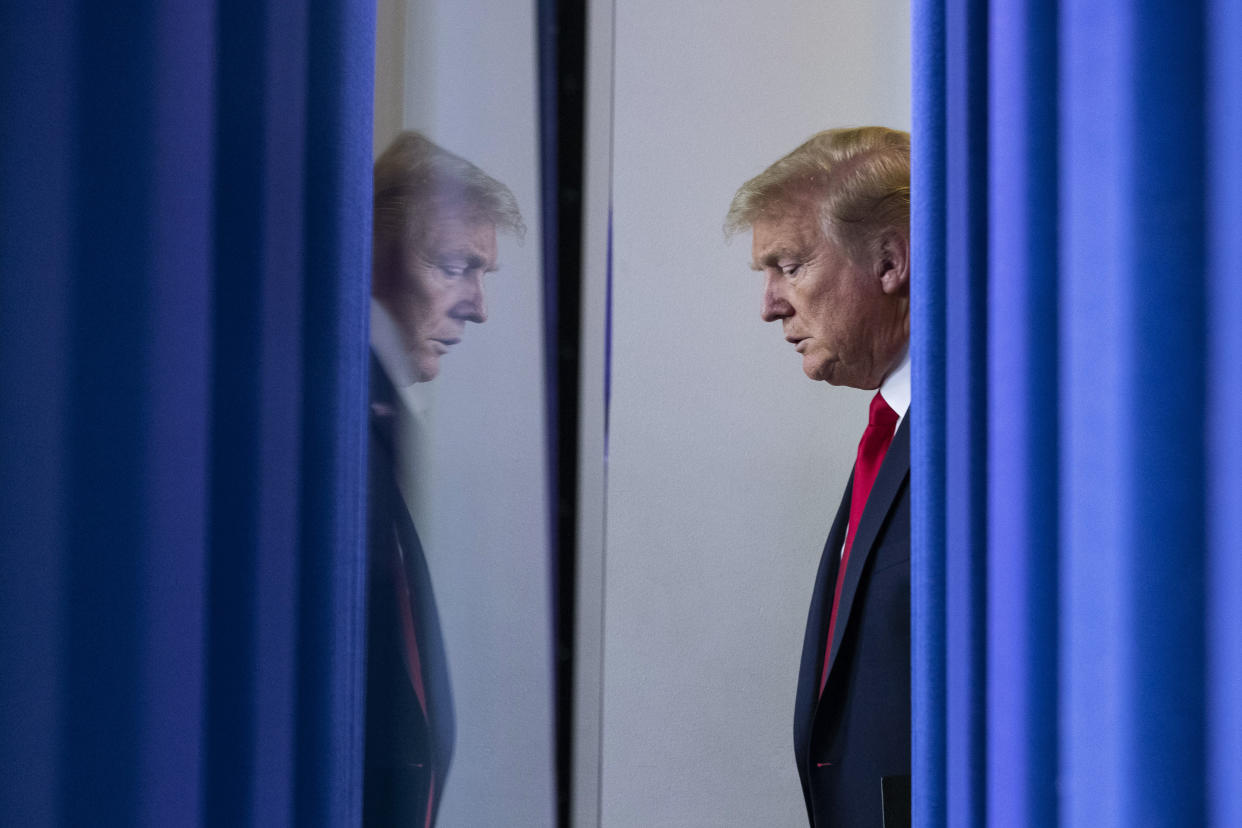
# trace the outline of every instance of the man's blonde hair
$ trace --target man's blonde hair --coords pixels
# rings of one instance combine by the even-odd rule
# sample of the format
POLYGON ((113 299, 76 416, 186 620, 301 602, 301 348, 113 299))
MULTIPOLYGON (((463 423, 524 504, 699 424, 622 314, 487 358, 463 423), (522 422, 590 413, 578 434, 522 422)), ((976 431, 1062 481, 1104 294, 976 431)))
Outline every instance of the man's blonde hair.
POLYGON ((727 238, 745 230, 762 218, 779 218, 800 203, 818 205, 824 236, 842 245, 854 258, 877 254, 885 232, 896 229, 908 238, 910 206, 910 134, 884 127, 870 126, 821 131, 740 187, 733 199, 724 224, 727 238))
POLYGON ((509 188, 466 160, 440 147, 415 130, 400 133, 374 164, 373 233, 375 240, 411 240, 434 215, 449 213, 459 214, 469 219, 491 222, 499 230, 511 232, 521 240, 525 228, 516 200, 509 188))

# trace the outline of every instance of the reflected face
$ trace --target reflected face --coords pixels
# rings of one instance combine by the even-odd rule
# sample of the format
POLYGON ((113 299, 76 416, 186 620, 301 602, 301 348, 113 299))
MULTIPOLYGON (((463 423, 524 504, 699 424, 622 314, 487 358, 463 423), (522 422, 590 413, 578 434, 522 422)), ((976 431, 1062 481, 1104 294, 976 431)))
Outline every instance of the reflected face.
POLYGON ((803 203, 776 217, 759 219, 753 226, 753 268, 765 273, 761 316, 766 321, 780 321, 786 338, 802 357, 802 369, 809 378, 862 389, 876 389, 899 360, 908 339, 908 296, 904 265, 885 260, 857 263, 842 246, 824 236, 814 204, 803 203))
POLYGON ((483 276, 497 269, 497 245, 495 225, 487 221, 470 220, 451 215, 435 219, 410 243, 391 242, 381 258, 377 250, 377 271, 373 280, 373 294, 387 309, 397 323, 409 367, 409 375, 417 382, 425 382, 438 376, 441 357, 462 339, 467 322, 483 323, 487 319, 483 276))

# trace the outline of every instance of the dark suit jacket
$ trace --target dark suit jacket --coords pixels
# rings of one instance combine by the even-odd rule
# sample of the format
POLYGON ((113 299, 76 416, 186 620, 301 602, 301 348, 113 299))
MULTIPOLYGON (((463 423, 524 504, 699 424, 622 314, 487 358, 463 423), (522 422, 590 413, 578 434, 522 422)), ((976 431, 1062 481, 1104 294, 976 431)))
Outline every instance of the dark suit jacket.
POLYGON ((368 511, 369 588, 364 793, 364 824, 368 826, 426 826, 434 823, 451 758, 455 735, 455 721, 444 648, 429 573, 418 535, 397 485, 394 434, 399 401, 388 378, 372 354, 368 511), (398 543, 404 558, 404 577, 409 593, 426 709, 418 698, 406 662, 404 632, 395 577, 398 543))
POLYGON ((822 698, 818 692, 841 549, 846 535, 853 478, 846 488, 821 559, 805 633, 794 718, 795 753, 810 822, 816 828, 887 828, 909 824, 909 781, 911 762, 909 544, 909 415, 898 427, 863 511, 847 565, 829 663, 829 672, 822 698), (882 786, 889 805, 882 805, 882 786))

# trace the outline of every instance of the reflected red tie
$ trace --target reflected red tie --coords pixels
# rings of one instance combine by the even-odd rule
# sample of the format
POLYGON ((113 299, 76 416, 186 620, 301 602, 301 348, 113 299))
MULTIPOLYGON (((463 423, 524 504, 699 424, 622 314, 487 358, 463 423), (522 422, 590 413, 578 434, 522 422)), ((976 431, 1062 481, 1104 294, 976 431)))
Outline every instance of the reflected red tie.
POLYGON ((877 392, 870 404, 869 421, 860 441, 854 473, 849 519, 845 544, 837 574, 819 692, 822 694, 826 681, 833 638, 843 583, 850 553, 856 531, 867 500, 894 434, 899 417, 877 392))
MULTIPOLYGON (((402 635, 405 646, 405 664, 417 699, 425 719, 429 720, 420 656, 414 624, 412 603, 406 576, 402 550, 399 539, 394 537, 393 552, 390 562, 391 579, 397 594, 397 603, 402 629, 402 635)), ((434 805, 436 794, 436 770, 433 766, 429 775, 429 787, 424 824, 424 828, 431 828, 434 805)))
POLYGON ((412 604, 400 544, 397 540, 393 545, 390 561, 390 573, 396 596, 402 631, 402 637, 405 647, 405 664, 418 702, 425 718, 428 714, 421 665, 421 660, 414 626, 412 604))

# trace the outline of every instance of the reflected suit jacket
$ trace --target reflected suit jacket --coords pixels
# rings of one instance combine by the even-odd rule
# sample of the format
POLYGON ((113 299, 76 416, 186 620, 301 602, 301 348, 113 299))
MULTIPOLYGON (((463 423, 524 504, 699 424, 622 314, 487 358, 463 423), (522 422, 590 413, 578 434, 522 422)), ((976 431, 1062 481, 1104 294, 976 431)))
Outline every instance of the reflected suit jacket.
POLYGON ((795 706, 794 737, 796 759, 810 822, 814 828, 892 828, 909 824, 911 748, 910 673, 910 616, 909 415, 900 422, 867 500, 847 563, 824 691, 818 695, 833 597, 849 516, 853 476, 847 486, 822 555, 807 621, 795 706))
POLYGON ((369 438, 368 545, 369 562, 364 795, 364 826, 427 826, 434 824, 451 758, 455 736, 455 720, 443 641, 429 573, 418 534, 397 484, 394 434, 400 401, 374 353, 371 359, 371 404, 369 438), (411 648, 401 606, 403 589, 408 590, 415 648, 411 648), (410 650, 416 650, 419 669, 415 677, 408 663, 410 650))

